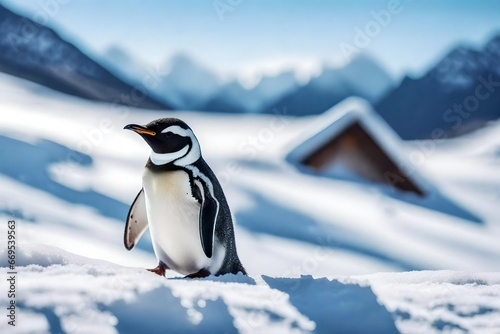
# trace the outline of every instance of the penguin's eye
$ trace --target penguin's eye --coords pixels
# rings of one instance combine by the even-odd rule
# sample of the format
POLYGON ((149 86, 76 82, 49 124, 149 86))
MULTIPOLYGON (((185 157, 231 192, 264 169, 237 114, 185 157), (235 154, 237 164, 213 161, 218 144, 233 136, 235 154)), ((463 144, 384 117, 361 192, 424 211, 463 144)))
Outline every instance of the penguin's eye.
POLYGON ((165 133, 166 138, 167 137, 171 137, 173 133, 169 131, 165 133))

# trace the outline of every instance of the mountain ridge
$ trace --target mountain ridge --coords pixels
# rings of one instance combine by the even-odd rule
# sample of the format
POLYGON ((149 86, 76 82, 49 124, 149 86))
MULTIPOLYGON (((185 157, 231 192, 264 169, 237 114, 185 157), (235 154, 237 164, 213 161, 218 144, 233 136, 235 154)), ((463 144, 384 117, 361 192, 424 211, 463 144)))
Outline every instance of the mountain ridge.
POLYGON ((40 84, 52 89, 71 95, 95 101, 114 103, 149 109, 170 109, 168 105, 155 100, 139 87, 134 87, 120 79, 104 67, 81 51, 78 47, 64 39, 54 30, 16 13, 0 4, 0 37, 0 46, 3 50, 0 54, 0 71, 40 84))
POLYGON ((417 78, 406 77, 401 81, 400 85, 383 97, 375 107, 379 113, 396 131, 404 139, 421 139, 451 137, 462 135, 484 126, 487 122, 498 119, 500 115, 500 41, 500 34, 492 38, 480 49, 473 48, 465 45, 460 45, 451 50, 422 76, 417 78))
POLYGON ((351 60, 348 64, 343 67, 337 68, 332 68, 324 66, 322 71, 318 76, 314 77, 307 83, 280 99, 274 101, 265 108, 263 112, 269 112, 275 107, 282 107, 286 106, 289 115, 302 116, 320 114, 344 99, 351 96, 356 96, 364 98, 372 103, 377 101, 378 98, 392 86, 392 80, 385 70, 373 59, 366 55, 359 55, 351 60))
MULTIPOLYGON (((329 65, 323 65, 321 72, 305 83, 300 83, 295 69, 287 69, 275 74, 263 74, 259 81, 251 88, 247 88, 236 78, 224 81, 219 74, 185 54, 180 53, 175 55, 156 69, 159 73, 158 84, 153 93, 160 99, 165 98, 173 102, 177 109, 192 109, 209 112, 268 114, 277 106, 286 104, 292 115, 300 116, 322 113, 345 98, 351 96, 363 97, 371 102, 376 102, 389 89, 393 86, 393 80, 378 62, 367 55, 359 55, 342 67, 333 67, 329 65), (304 103, 312 107, 312 111, 303 107, 304 103)), ((146 75, 146 66, 137 62, 131 64, 132 57, 126 51, 113 49, 111 52, 117 60, 115 65, 122 63, 120 71, 127 77, 133 77, 135 73, 143 71, 142 76, 146 75)))

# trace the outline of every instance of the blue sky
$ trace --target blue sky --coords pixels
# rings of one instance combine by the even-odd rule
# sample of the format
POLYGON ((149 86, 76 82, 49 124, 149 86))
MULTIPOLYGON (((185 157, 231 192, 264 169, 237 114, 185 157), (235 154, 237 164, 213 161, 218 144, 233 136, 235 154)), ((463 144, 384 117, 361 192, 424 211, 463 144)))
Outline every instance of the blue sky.
POLYGON ((231 72, 285 64, 305 64, 317 61, 342 64, 347 59, 342 52, 342 45, 355 45, 356 29, 366 32, 367 25, 373 29, 372 35, 360 50, 374 56, 394 77, 400 77, 406 73, 419 74, 434 63, 459 41, 478 47, 485 43, 494 33, 500 33, 500 1, 404 0, 397 1, 362 0, 358 1, 282 0, 253 1, 245 0, 196 1, 192 0, 175 1, 161 0, 99 1, 95 0, 2 0, 4 5, 45 22, 91 54, 101 54, 112 45, 119 46, 138 58, 153 64, 160 64, 173 55, 180 52, 189 54, 202 63, 220 71, 231 72), (388 11, 390 2, 399 3, 397 13, 391 14, 389 25, 383 26, 375 21, 372 12, 388 11))

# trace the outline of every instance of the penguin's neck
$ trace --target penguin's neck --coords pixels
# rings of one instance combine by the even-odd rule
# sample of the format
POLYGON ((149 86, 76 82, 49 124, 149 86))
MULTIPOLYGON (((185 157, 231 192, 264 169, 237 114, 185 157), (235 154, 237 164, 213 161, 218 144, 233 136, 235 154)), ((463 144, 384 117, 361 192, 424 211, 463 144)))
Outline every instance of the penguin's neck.
POLYGON ((180 150, 175 152, 167 153, 157 153, 152 150, 150 154, 150 160, 156 165, 163 165, 176 162, 178 160, 182 159, 188 155, 191 149, 191 145, 186 145, 180 150))
POLYGON ((187 145, 180 150, 175 152, 167 153, 157 153, 152 150, 148 161, 155 166, 160 167, 171 165, 179 167, 184 167, 193 164, 201 158, 201 150, 198 142, 196 139, 191 141, 191 144, 187 145))

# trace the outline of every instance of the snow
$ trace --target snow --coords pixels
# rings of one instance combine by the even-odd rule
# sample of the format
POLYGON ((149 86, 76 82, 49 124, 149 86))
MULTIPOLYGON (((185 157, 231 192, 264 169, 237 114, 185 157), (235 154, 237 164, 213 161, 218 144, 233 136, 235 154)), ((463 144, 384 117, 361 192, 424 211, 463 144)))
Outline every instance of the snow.
POLYGON ((401 332, 410 333, 463 332, 486 333, 497 333, 500 327, 500 273, 485 272, 481 273, 442 271, 422 271, 420 272, 408 272, 395 274, 385 273, 365 276, 374 292, 391 313, 396 315, 396 324, 401 332))
MULTIPOLYGON (((396 151, 407 156, 410 166, 425 176, 425 180, 464 211, 471 212, 480 222, 444 211, 442 202, 425 203, 372 185, 302 173, 283 160, 290 148, 307 138, 305 130, 318 121, 314 118, 297 119, 276 115, 209 115, 192 111, 162 112, 128 109, 69 97, 5 75, 0 75, 0 153, 9 157, 0 164, 0 222, 15 218, 18 230, 18 326, 15 333, 44 332, 102 333, 129 332, 160 332, 166 329, 199 332, 328 332, 350 326, 351 332, 372 332, 375 327, 385 333, 400 332, 470 332, 494 333, 499 331, 500 257, 500 178, 498 172, 500 161, 500 124, 496 123, 469 136, 443 142, 413 142, 404 144, 396 151), (185 280, 171 271, 165 280, 143 269, 154 267, 156 263, 147 233, 132 252, 125 251, 122 240, 125 215, 129 205, 141 187, 141 172, 149 153, 141 139, 121 129, 128 123, 144 124, 157 117, 180 117, 190 125, 201 142, 203 155, 220 179, 236 222, 235 229, 239 256, 251 277, 227 276, 202 280, 185 280)), ((0 223, 0 249, 5 252, 6 225, 0 223)), ((5 322, 0 322, 0 332, 12 332, 5 322)), ((5 280, 1 279, 0 291, 6 291, 5 280)), ((0 265, 6 266, 4 252, 0 257, 0 265)), ((0 298, 3 306, 7 295, 2 292, 0 298)))
MULTIPOLYGON (((0 323, 2 333, 58 332, 79 333, 135 333, 139 332, 158 333, 166 331, 181 332, 303 333, 310 332, 363 333, 376 331, 381 333, 414 332, 434 333, 442 331, 494 333, 500 328, 500 273, 472 273, 447 271, 391 273, 313 279, 310 275, 291 278, 260 276, 229 275, 202 280, 164 279, 140 268, 124 267, 108 262, 81 257, 51 246, 35 244, 21 245, 18 255, 19 296, 17 302, 21 310, 15 332, 4 322, 0 323)), ((5 294, 0 294, 2 304, 7 300, 5 294)))

